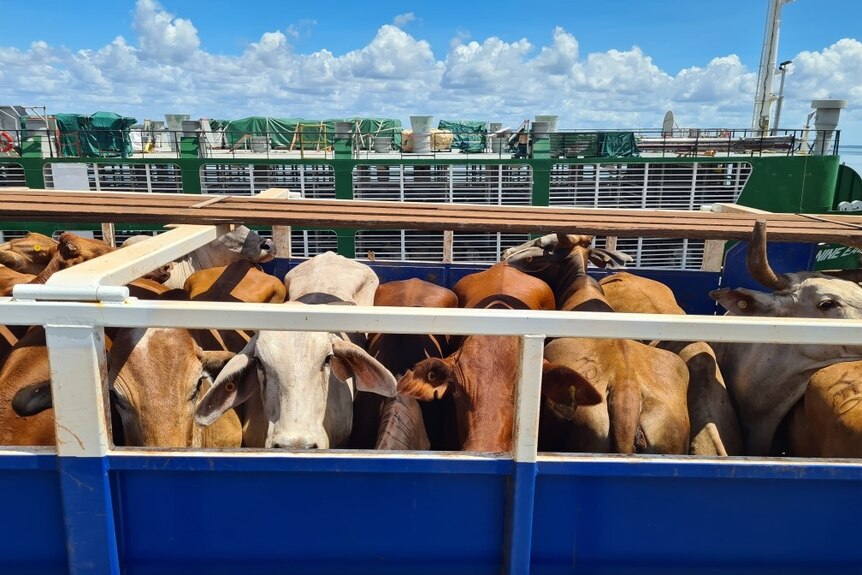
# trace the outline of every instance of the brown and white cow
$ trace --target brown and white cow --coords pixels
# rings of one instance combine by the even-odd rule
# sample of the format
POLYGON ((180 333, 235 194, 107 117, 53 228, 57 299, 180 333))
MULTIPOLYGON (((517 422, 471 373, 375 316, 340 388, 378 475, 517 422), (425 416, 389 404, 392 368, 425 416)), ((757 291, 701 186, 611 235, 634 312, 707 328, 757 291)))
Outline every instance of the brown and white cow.
POLYGON ((51 259, 57 247, 57 241, 40 233, 31 232, 22 238, 17 238, 4 243, 0 244, 0 264, 21 273, 37 275, 42 271, 51 259))
MULTIPOLYGON (((573 425, 567 424, 567 411, 560 408, 552 387, 544 386, 545 400, 542 446, 546 449, 583 449, 610 450, 622 453, 648 452, 681 454, 688 452, 689 422, 686 398, 688 383, 688 374, 682 359, 633 341, 582 338, 577 340, 566 338, 562 344, 548 344, 557 361, 575 370, 598 388, 608 403, 581 410, 579 423, 573 425), (628 356, 653 359, 663 365, 682 365, 682 371, 668 367, 667 376, 629 363, 628 356)), ((558 309, 570 311, 615 311, 599 282, 586 274, 589 260, 604 266, 624 263, 628 257, 622 254, 589 248, 593 237, 551 234, 506 251, 503 256, 512 266, 547 280, 561 299, 558 309)))
MULTIPOLYGON (((770 453, 778 426, 793 407, 804 395, 809 381, 815 372, 836 363, 862 360, 862 346, 817 344, 794 345, 767 343, 712 343, 729 391, 737 407, 746 453, 750 455, 766 455, 770 453)), ((728 315, 846 319, 862 319, 862 285, 816 272, 800 272, 777 275, 770 266, 766 254, 766 221, 757 221, 749 248, 747 264, 752 277, 774 292, 767 293, 741 288, 715 290, 709 294, 727 310, 728 315)))
MULTIPOLYGON (((324 332, 261 331, 256 334, 245 348, 225 366, 211 389, 204 397, 196 413, 197 421, 207 426, 228 409, 241 405, 262 389, 263 406, 268 425, 264 446, 294 449, 346 447, 351 434, 353 414, 353 402, 356 391, 370 391, 390 398, 395 395, 395 380, 391 373, 361 347, 339 334, 324 332)), ((284 305, 302 306, 314 303, 335 303, 371 306, 379 280, 371 268, 328 251, 300 264, 286 275, 284 282, 292 301, 284 305)))
MULTIPOLYGON (((398 392, 423 401, 433 401, 452 393, 456 411, 460 445, 464 451, 511 452, 514 414, 514 396, 520 365, 520 338, 511 336, 470 336, 465 338, 459 350, 445 358, 429 358, 418 363, 399 380, 398 392)), ((555 306, 554 296, 549 286, 543 281, 523 273, 505 263, 499 263, 484 271, 467 276, 458 282, 454 288, 462 307, 497 309, 519 309, 552 310, 555 306)), ((565 367, 545 363, 543 378, 561 378, 581 406, 600 401, 597 391, 581 377, 565 367)))

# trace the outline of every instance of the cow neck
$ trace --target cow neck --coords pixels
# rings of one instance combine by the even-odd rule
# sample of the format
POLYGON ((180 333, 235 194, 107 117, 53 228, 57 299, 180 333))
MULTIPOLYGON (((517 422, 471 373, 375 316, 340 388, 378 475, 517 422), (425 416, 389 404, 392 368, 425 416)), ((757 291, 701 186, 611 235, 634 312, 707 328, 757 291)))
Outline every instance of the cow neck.
MULTIPOLYGON (((511 336, 469 336, 459 351, 454 363, 455 376, 458 383, 454 397, 459 429, 467 430, 462 442, 462 450, 467 451, 490 452, 494 453, 511 451, 513 411, 512 397, 514 388, 514 380, 496 389, 489 384, 496 382, 484 382, 485 386, 482 390, 469 375, 469 371, 463 368, 463 350, 469 345, 477 345, 480 350, 485 351, 488 347, 481 343, 490 338, 500 341, 505 340, 513 341, 518 339, 511 336)), ((503 369, 504 377, 513 377, 517 370, 517 359, 514 371, 503 369)))

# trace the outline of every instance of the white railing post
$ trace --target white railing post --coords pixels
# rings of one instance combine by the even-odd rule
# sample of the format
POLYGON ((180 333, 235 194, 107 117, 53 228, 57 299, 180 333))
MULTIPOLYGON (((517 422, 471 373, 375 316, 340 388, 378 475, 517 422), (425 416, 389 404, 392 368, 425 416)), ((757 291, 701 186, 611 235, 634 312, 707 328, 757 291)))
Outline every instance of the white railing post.
POLYGON ((515 412, 513 436, 513 474, 508 495, 505 552, 505 571, 510 574, 529 573, 532 544, 532 532, 537 469, 538 435, 543 354, 545 335, 524 335, 522 339, 519 379, 515 395, 515 412))
POLYGON ((111 447, 110 428, 108 423, 109 407, 105 391, 107 374, 104 328, 95 326, 46 325, 46 340, 51 370, 51 382, 57 445, 59 477, 64 516, 70 573, 101 573, 120 574, 116 531, 106 455, 111 447))

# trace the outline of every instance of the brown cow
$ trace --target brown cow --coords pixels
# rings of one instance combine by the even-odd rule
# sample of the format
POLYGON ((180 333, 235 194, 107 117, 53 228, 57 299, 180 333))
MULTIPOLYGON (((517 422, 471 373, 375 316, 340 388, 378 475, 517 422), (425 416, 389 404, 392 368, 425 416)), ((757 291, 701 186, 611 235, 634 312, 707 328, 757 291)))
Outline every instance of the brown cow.
MULTIPOLYGON (((429 438, 432 449, 457 449, 457 439, 451 436, 448 441, 444 437, 445 431, 454 429, 454 425, 446 425, 447 421, 453 421, 453 407, 449 396, 438 402, 417 404, 422 413, 414 414, 412 403, 405 397, 384 398, 377 394, 358 392, 354 401, 354 420, 350 446, 357 448, 370 448, 379 443, 385 435, 387 445, 425 444, 429 438), (406 426, 406 422, 423 426, 421 432, 406 426), (424 442, 417 439, 425 435, 424 442)), ((367 348, 370 355, 382 363, 397 379, 418 362, 429 357, 446 357, 457 348, 455 337, 447 335, 417 334, 387 334, 369 333, 367 348)), ((394 281, 378 286, 374 300, 374 306, 458 308, 458 296, 450 290, 419 279, 409 279, 401 281, 394 281)))
MULTIPOLYGON (((574 433, 591 433, 597 438, 604 438, 603 442, 596 440, 588 444, 598 449, 610 448, 623 453, 644 452, 687 453, 689 428, 686 400, 688 377, 664 377, 654 372, 631 374, 625 360, 629 353, 642 356, 651 354, 632 342, 619 340, 579 339, 578 343, 558 344, 556 359, 562 359, 565 351, 575 355, 566 358, 566 365, 589 367, 589 373, 580 373, 607 394, 608 404, 582 412, 583 423, 574 433), (658 432, 658 420, 668 427, 667 437, 658 432), (633 435, 633 431, 651 429, 650 435, 633 435), (677 440, 682 434, 684 429, 685 442, 681 447, 677 440), (607 429, 611 430, 612 441, 608 441, 607 429), (592 432, 584 431, 591 426, 592 432)), ((559 309, 574 311, 615 311, 601 285, 587 274, 587 266, 590 261, 607 266, 615 266, 626 261, 627 256, 618 253, 591 249, 592 237, 552 234, 505 251, 504 257, 510 264, 526 272, 547 279, 559 298, 559 309)), ((564 417, 559 409, 552 409, 555 400, 546 394, 546 402, 543 445, 548 449, 573 442, 556 434, 568 435, 565 425, 553 420, 564 417)))
POLYGON ((689 375, 684 362, 676 354, 630 340, 609 340, 578 338, 562 338, 550 342, 545 349, 546 360, 569 368, 582 376, 598 389, 607 402, 590 406, 577 405, 578 409, 571 410, 569 386, 556 382, 543 384, 543 394, 546 399, 540 450, 591 452, 683 454, 688 453, 690 428, 686 402, 686 393, 689 375))
POLYGON ((49 446, 55 444, 53 411, 44 411, 50 407, 50 373, 44 327, 34 326, 15 344, 0 370, 0 445, 12 445, 49 446), (30 390, 25 397, 19 398, 15 395, 24 390, 30 390), (23 402, 32 404, 32 409, 22 409, 23 402), (16 412, 24 412, 26 416, 20 415, 16 412))
MULTIPOLYGON (((55 444, 53 412, 45 410, 52 409, 50 373, 44 327, 10 326, 14 329, 25 328, 26 332, 14 345, 0 371, 0 445, 51 445, 55 444)), ((130 295, 142 299, 155 299, 167 289, 162 285, 143 278, 129 284, 130 295)), ((118 332, 118 328, 105 328, 106 344, 109 350, 111 342, 118 332)), ((115 430, 115 442, 122 443, 118 438, 122 436, 122 430, 115 430)))
MULTIPOLYGON (((469 451, 496 452, 511 452, 514 411, 514 395, 520 364, 520 338, 511 336, 468 336, 458 351, 443 359, 431 358, 421 361, 398 381, 398 392, 423 401, 432 401, 451 392, 455 404, 461 449, 469 451)), ((554 295, 546 283, 523 273, 504 263, 499 263, 487 270, 467 276, 457 283, 454 289, 463 307, 548 310, 555 309, 554 295)), ((580 406, 601 401, 597 391, 581 377, 563 366, 546 364, 543 369, 545 378, 563 378, 580 406)))
MULTIPOLYGON (((687 398, 689 414, 691 421, 691 442, 689 453, 695 455, 713 455, 722 456, 742 454, 742 440, 739 422, 728 393, 713 350, 706 342, 666 342, 655 342, 659 347, 676 353, 685 361, 689 371, 689 384, 687 398)), ((604 277, 600 282, 608 301, 615 311, 626 313, 645 313, 683 315, 684 311, 677 303, 671 289, 657 281, 622 272, 604 277)))
POLYGON ((286 290, 282 281, 262 271, 254 264, 247 260, 240 260, 226 266, 207 268, 196 272, 189 277, 184 284, 183 288, 189 295, 191 299, 198 301, 233 301, 251 303, 283 303, 286 296, 286 290))
POLYGON ((56 249, 58 242, 49 237, 39 233, 30 232, 24 238, 17 238, 4 243, 0 244, 0 264, 4 265, 13 270, 26 274, 38 275, 50 261, 56 249))
POLYGON ((8 297, 12 296, 14 286, 20 284, 31 283, 36 277, 36 275, 16 271, 8 267, 0 265, 0 297, 8 297))
POLYGON ((125 445, 163 447, 240 447, 242 439, 242 430, 238 416, 231 410, 211 426, 204 428, 194 422, 193 413, 199 399, 210 387, 216 375, 233 354, 224 352, 209 352, 201 350, 186 329, 121 329, 113 343, 108 359, 109 366, 108 381, 113 404, 122 423, 125 445))
POLYGON ((809 381, 802 400, 798 402, 789 414, 787 430, 788 454, 792 456, 838 458, 862 458, 862 361, 836 363, 816 371, 809 381))

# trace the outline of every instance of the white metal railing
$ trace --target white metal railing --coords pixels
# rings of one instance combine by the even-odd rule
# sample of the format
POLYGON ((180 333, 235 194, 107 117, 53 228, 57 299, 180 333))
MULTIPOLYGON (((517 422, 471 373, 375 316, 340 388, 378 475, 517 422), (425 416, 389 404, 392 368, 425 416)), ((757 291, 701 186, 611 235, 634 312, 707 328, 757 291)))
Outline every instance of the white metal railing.
POLYGON ((253 195, 272 187, 287 188, 299 193, 303 198, 322 199, 335 199, 335 175, 332 166, 321 164, 317 165, 295 164, 220 164, 214 163, 201 165, 200 172, 202 193, 210 194, 253 195))
POLYGON ((0 163, 0 188, 5 187, 22 187, 26 186, 25 174, 22 165, 15 163, 0 163))
MULTIPOLYGON (((90 191, 107 192, 174 193, 183 193, 182 175, 179 166, 169 163, 162 164, 98 163, 81 164, 64 162, 56 164, 48 163, 44 165, 43 172, 46 188, 79 189, 86 185, 90 191), (72 174, 73 184, 64 181, 60 182, 54 171, 58 170, 80 170, 80 173, 72 174)), ((63 178, 70 178, 69 174, 65 174, 63 178)))
POLYGON ((59 454, 71 456, 99 456, 111 450, 104 422, 104 385, 102 381, 104 358, 103 327, 168 327, 363 332, 510 335, 538 338, 523 347, 521 380, 518 389, 515 441, 516 461, 534 461, 542 358, 536 349, 546 337, 576 337, 727 341, 748 342, 766 341, 789 344, 829 344, 862 345, 862 321, 785 318, 747 318, 732 316, 688 316, 586 312, 326 306, 297 306, 262 304, 154 301, 119 301, 96 303, 12 300, 1 298, 0 313, 8 325, 45 324, 51 363, 63 368, 51 370, 59 454))
MULTIPOLYGON (((735 203, 750 177, 752 166, 747 162, 701 163, 643 163, 556 164, 552 167, 549 204, 553 206, 568 206, 602 208, 635 208, 697 211, 704 205, 720 203, 735 203)), ((675 269, 700 269, 703 257, 703 241, 698 240, 650 238, 620 238, 616 247, 635 258, 635 267, 645 267, 675 269)))
MULTIPOLYGON (((484 205, 530 205, 532 201, 532 170, 529 165, 473 164, 409 165, 362 165, 353 168, 354 199, 364 200, 482 204, 484 205)), ((498 262, 502 250, 517 245, 529 239, 528 234, 507 234, 495 232, 455 232, 447 237, 441 232, 421 232, 409 230, 377 231, 365 230, 357 234, 357 254, 362 255, 373 250, 376 259, 458 262, 498 262)))

